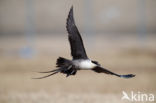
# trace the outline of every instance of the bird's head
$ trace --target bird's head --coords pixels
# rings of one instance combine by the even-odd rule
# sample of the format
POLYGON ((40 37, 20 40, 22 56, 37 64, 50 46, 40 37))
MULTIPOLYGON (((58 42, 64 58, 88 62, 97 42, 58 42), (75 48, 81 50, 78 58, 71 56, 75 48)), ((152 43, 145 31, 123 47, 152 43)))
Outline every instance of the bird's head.
POLYGON ((93 61, 92 59, 92 63, 97 64, 95 65, 100 66, 100 65, 97 61, 93 61))

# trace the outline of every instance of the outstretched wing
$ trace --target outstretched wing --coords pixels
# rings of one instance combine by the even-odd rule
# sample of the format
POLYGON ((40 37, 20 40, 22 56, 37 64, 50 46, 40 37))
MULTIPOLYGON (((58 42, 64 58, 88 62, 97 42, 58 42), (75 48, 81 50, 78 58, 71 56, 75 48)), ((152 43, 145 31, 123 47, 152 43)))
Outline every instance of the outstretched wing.
POLYGON ((97 66, 92 69, 92 70, 98 73, 104 73, 117 76, 123 78, 131 78, 135 76, 136 75, 130 74, 124 75, 120 75, 112 72, 106 69, 99 66, 97 66))
POLYGON ((75 24, 74 18, 73 15, 73 6, 72 6, 69 13, 67 20, 66 27, 68 33, 68 37, 70 44, 71 52, 71 56, 72 54, 73 59, 88 59, 85 49, 83 43, 82 39, 78 30, 75 24))

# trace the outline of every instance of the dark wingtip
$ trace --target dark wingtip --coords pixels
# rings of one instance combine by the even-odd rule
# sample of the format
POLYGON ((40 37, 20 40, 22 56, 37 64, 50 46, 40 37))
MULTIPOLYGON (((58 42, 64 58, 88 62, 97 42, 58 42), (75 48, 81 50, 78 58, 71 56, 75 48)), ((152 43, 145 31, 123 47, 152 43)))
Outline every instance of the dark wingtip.
POLYGON ((73 4, 70 9, 68 17, 73 16, 73 4))
POLYGON ((72 5, 69 12, 69 16, 73 16, 73 5, 72 5))
POLYGON ((73 10, 73 5, 72 5, 70 10, 73 10))
POLYGON ((73 5, 72 5, 69 12, 67 20, 70 19, 72 19, 74 22, 73 17, 73 5))
POLYGON ((72 5, 69 12, 66 22, 66 28, 68 33, 70 34, 72 30, 72 28, 75 24, 74 18, 73 15, 73 5, 72 5))
POLYGON ((126 79, 131 78, 137 76, 133 74, 128 74, 126 75, 120 75, 121 78, 128 78, 126 79))

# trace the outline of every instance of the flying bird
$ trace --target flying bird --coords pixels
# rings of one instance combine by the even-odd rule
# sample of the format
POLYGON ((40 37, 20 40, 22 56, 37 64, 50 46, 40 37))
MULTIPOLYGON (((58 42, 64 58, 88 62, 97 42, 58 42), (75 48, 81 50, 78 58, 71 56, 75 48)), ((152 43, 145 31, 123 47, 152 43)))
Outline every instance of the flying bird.
POLYGON ((57 69, 45 72, 39 72, 42 73, 50 73, 50 74, 43 77, 35 78, 36 79, 40 79, 48 77, 57 73, 61 73, 66 74, 67 77, 71 75, 75 75, 79 70, 91 70, 97 73, 104 73, 117 76, 117 77, 126 78, 131 78, 135 76, 136 75, 130 74, 124 75, 120 75, 116 73, 110 71, 104 68, 96 61, 89 59, 86 53, 84 46, 83 41, 80 34, 78 29, 75 23, 75 21, 73 15, 73 6, 72 6, 69 12, 66 23, 66 27, 68 34, 68 38, 70 45, 72 60, 66 59, 67 58, 60 57, 57 59, 56 64, 57 69))

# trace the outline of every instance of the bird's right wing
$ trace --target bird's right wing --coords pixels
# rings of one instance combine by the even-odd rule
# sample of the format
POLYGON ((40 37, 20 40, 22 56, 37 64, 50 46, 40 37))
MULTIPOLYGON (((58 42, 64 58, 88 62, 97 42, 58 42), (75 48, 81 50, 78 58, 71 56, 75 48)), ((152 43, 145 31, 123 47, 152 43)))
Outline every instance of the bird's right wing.
POLYGON ((130 74, 124 75, 120 75, 110 71, 102 67, 98 66, 97 66, 92 69, 92 70, 98 73, 104 73, 117 76, 123 78, 131 78, 135 76, 136 75, 130 74))
POLYGON ((73 6, 72 6, 68 15, 66 26, 66 30, 67 28, 69 43, 70 41, 71 54, 74 60, 75 59, 88 59, 85 49, 83 43, 83 41, 79 32, 75 24, 74 18, 73 15, 73 6))

